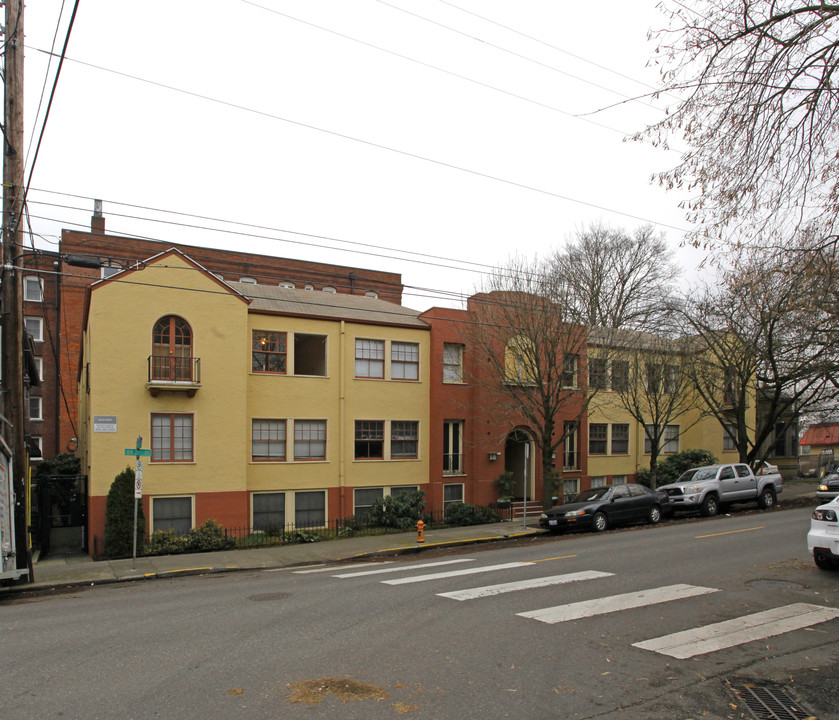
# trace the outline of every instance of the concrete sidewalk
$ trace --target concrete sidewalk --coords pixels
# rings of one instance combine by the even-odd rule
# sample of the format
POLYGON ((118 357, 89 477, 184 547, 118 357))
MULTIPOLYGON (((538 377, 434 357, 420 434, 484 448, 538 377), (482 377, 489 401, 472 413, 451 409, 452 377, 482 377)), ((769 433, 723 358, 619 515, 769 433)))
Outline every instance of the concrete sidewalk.
POLYGON ((417 531, 358 537, 327 541, 251 549, 146 557, 138 557, 135 563, 132 559, 94 561, 85 554, 52 555, 34 564, 34 583, 22 583, 7 587, 0 587, 0 597, 9 594, 67 586, 89 585, 157 578, 173 577, 179 575, 300 566, 382 555, 408 553, 454 545, 489 542, 545 533, 538 526, 538 517, 528 518, 528 527, 524 526, 521 520, 483 525, 434 529, 425 532, 425 543, 417 543, 417 531))
MULTIPOLYGON (((401 554, 448 546, 489 542, 546 533, 538 527, 538 516, 528 517, 526 528, 521 519, 484 525, 433 529, 425 532, 425 543, 418 544, 416 530, 375 536, 366 536, 327 541, 252 549, 136 558, 136 564, 130 559, 94 561, 85 554, 57 555, 50 556, 34 564, 34 582, 0 588, 0 597, 10 594, 68 586, 89 585, 156 578, 174 577, 179 575, 299 566, 321 563, 329 563, 372 556, 401 554)), ((779 500, 780 507, 807 504, 816 505, 816 481, 786 483, 779 500)))

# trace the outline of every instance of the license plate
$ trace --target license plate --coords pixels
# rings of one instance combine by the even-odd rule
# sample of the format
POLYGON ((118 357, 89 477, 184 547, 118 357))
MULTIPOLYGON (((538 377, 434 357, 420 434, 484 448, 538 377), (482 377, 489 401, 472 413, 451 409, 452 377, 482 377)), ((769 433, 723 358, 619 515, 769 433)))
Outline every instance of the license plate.
POLYGON ((549 520, 549 523, 547 523, 551 526, 555 526, 559 523, 558 522, 557 520, 549 520))
POLYGON ((827 525, 826 530, 827 534, 832 534, 839 535, 839 525, 827 525))

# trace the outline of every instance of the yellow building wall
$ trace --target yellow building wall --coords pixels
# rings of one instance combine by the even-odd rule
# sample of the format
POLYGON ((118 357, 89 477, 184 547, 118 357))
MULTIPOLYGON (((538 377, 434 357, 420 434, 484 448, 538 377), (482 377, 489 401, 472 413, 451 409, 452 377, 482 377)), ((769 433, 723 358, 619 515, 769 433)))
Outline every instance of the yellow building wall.
POLYGON ((430 344, 428 330, 306 318, 252 314, 248 318, 250 334, 256 330, 287 333, 288 362, 289 374, 250 373, 248 383, 248 426, 256 419, 285 419, 287 423, 287 460, 272 462, 248 461, 248 490, 261 492, 336 488, 338 493, 330 497, 327 515, 331 517, 352 512, 352 496, 349 490, 355 487, 390 487, 398 485, 426 485, 429 473, 429 380, 430 344), (293 332, 326 335, 327 372, 325 377, 295 376, 289 371, 293 365, 293 332), (297 461, 293 459, 293 423, 296 419, 327 420, 326 461, 297 461), (385 422, 385 460, 356 460, 354 456, 355 420, 380 420, 385 422), (385 379, 355 378, 355 338, 376 339, 385 341, 385 379), (416 421, 419 425, 418 459, 389 460, 389 421, 416 421), (419 347, 419 381, 390 380, 390 345, 392 341, 417 343, 419 347))
MULTIPOLYGON (((623 406, 616 394, 611 391, 600 391, 589 411, 588 423, 625 423, 629 425, 629 455, 610 455, 611 441, 607 447, 607 455, 588 455, 588 471, 590 476, 630 475, 649 468, 650 455, 644 452, 645 434, 644 426, 633 418, 623 406)), ((669 424, 680 425, 679 451, 701 449, 711 451, 721 462, 736 462, 740 459, 737 451, 723 451, 723 428, 714 417, 701 414, 699 410, 693 410, 673 419, 669 424)), ((755 422, 755 410, 752 402, 748 422, 753 434, 755 422)), ((659 463, 667 459, 670 453, 661 453, 658 459, 659 463)))
POLYGON ((124 448, 134 448, 137 436, 142 436, 144 448, 151 448, 151 413, 193 413, 194 457, 192 462, 155 463, 144 457, 143 494, 170 495, 245 489, 248 434, 246 425, 248 353, 242 351, 247 346, 247 303, 175 255, 93 288, 85 342, 85 362, 89 368, 89 395, 83 385, 81 391, 90 495, 106 495, 115 476, 127 466, 134 467, 135 458, 124 455, 124 448), (172 313, 189 322, 193 336, 193 356, 201 359, 201 385, 193 398, 182 392, 162 392, 154 398, 146 387, 148 376, 148 358, 152 352, 152 328, 157 320, 172 313), (116 415, 117 433, 92 432, 93 416, 116 415))

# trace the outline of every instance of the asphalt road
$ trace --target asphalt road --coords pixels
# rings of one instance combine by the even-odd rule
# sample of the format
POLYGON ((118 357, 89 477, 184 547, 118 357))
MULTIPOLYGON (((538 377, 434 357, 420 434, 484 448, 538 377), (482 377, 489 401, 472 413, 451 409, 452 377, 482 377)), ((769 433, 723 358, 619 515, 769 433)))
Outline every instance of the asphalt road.
POLYGON ((705 719, 753 717, 729 686, 750 684, 786 692, 824 720, 839 716, 835 678, 839 669, 839 574, 816 570, 806 552, 810 507, 582 535, 382 561, 371 564, 205 576, 94 588, 57 596, 22 598, 0 605, 4 686, 0 715, 6 719, 69 717, 102 718, 307 718, 376 719, 406 716, 429 718, 705 719), (764 612, 781 612, 805 626, 776 635, 783 620, 758 623, 764 612), (695 630, 695 642, 723 635, 731 646, 685 645, 678 633, 695 630), (758 625, 749 641, 730 634, 729 622, 758 625))

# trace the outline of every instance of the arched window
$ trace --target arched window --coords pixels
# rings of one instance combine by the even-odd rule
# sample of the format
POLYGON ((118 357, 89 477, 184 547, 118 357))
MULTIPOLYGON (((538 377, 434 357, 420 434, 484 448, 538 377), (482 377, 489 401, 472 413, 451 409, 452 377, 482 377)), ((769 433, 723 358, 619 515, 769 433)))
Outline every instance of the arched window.
POLYGON ((190 327, 184 319, 170 314, 158 320, 153 329, 152 366, 152 380, 185 381, 192 381, 192 335, 190 327))

